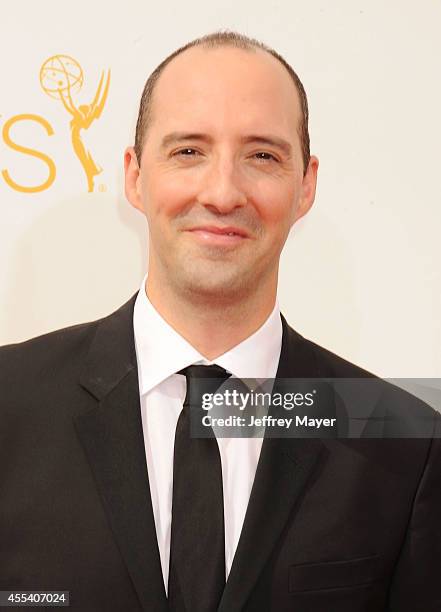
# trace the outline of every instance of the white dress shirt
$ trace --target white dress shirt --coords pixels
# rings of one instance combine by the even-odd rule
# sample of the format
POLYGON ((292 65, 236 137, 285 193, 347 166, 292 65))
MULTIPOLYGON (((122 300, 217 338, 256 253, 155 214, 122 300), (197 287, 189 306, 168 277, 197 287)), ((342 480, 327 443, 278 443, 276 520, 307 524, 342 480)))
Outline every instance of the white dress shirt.
MULTIPOLYGON (((146 275, 135 302, 133 320, 138 372, 142 422, 150 489, 159 550, 166 594, 168 590, 172 500, 174 440, 177 421, 183 406, 186 390, 186 377, 175 373, 190 365, 197 364, 210 365, 215 363, 239 378, 275 378, 279 361, 282 337, 282 328, 278 301, 264 324, 252 335, 213 361, 208 361, 164 320, 148 299, 145 291, 146 275)), ((221 458, 224 508, 226 577, 229 574, 241 531, 255 475, 263 438, 217 438, 221 458)))

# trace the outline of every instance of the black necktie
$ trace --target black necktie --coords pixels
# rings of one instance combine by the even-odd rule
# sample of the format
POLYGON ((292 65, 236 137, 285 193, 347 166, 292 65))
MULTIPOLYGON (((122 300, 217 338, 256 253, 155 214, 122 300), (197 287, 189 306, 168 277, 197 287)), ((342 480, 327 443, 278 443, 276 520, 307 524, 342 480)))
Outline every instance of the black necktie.
POLYGON ((182 410, 177 423, 174 448, 172 514, 168 596, 170 610, 174 612, 214 612, 218 607, 225 585, 224 513, 221 462, 217 440, 214 436, 209 438, 190 438, 190 410, 195 418, 202 418, 202 394, 215 392, 230 375, 222 368, 216 365, 209 366, 193 365, 177 373, 186 375, 187 391, 182 410), (204 380, 202 386, 199 379, 217 379, 210 381, 204 380))

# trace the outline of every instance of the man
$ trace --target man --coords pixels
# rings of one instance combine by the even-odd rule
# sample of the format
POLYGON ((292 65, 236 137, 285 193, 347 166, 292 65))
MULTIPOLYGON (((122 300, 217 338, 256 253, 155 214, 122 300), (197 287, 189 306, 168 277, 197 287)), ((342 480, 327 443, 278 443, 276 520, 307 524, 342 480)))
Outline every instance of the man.
MULTIPOLYGON (((0 589, 70 590, 70 607, 79 610, 180 610, 339 612, 438 612, 441 608, 441 535, 441 444, 435 436, 422 439, 376 439, 260 438, 191 440, 188 428, 189 390, 197 378, 307 378, 364 378, 372 376, 298 335, 280 315, 276 299, 279 257, 290 229, 311 207, 315 194, 318 160, 309 153, 307 101, 298 77, 279 55, 257 42, 233 33, 216 33, 181 48, 161 64, 148 81, 142 97, 135 144, 125 152, 126 197, 147 217, 150 237, 148 271, 139 292, 114 313, 101 320, 64 329, 0 350, 2 400, 0 589)), ((440 421, 430 412, 436 429, 440 421)))

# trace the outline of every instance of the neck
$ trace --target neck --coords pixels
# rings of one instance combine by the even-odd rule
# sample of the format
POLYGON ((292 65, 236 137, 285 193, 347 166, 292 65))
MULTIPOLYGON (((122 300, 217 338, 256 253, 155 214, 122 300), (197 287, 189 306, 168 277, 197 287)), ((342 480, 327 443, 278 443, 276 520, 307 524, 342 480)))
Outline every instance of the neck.
POLYGON ((273 287, 260 287, 259 291, 246 296, 241 295, 240 299, 234 298, 227 300, 223 294, 222 299, 200 300, 195 299, 189 300, 177 295, 170 287, 164 284, 155 283, 154 278, 148 276, 145 289, 148 298, 154 307, 169 325, 183 337, 202 355, 208 360, 212 361, 237 345, 258 330, 270 315, 275 305, 277 284, 273 283, 273 287))

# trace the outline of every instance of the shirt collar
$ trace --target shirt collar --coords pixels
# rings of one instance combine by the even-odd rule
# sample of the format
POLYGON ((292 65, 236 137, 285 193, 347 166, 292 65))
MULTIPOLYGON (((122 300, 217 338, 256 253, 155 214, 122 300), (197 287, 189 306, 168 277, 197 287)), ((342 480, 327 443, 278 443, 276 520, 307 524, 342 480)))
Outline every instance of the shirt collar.
POLYGON ((148 299, 145 290, 147 274, 143 280, 135 302, 133 320, 140 393, 147 393, 167 378, 183 368, 195 364, 211 365, 215 363, 240 378, 255 378, 260 379, 275 378, 279 361, 282 338, 282 326, 279 307, 277 299, 272 312, 260 328, 250 336, 213 361, 208 361, 186 340, 166 322, 148 299))

